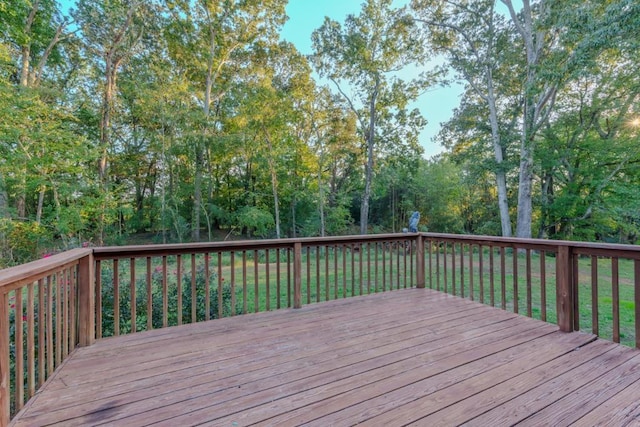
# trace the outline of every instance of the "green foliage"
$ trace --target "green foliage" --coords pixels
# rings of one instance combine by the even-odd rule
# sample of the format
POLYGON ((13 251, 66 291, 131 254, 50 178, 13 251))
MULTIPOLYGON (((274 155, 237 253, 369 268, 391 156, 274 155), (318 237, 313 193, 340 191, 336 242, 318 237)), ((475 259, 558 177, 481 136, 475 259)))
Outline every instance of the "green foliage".
POLYGON ((11 221, 4 219, 0 219, 0 236, 5 236, 0 242, 3 255, 1 263, 4 263, 0 267, 6 267, 14 264, 27 262, 40 257, 42 248, 49 247, 52 243, 53 237, 51 232, 41 225, 33 222, 25 222, 11 221))
MULTIPOLYGON (((165 302, 163 295, 163 276, 161 271, 158 267, 151 275, 152 302, 151 311, 148 310, 147 284, 145 279, 138 279, 135 284, 136 292, 136 330, 143 330, 147 329, 147 321, 150 315, 153 328, 163 328, 163 308, 166 301, 167 307, 167 325, 176 326, 181 315, 181 323, 192 323, 192 279, 191 272, 182 273, 181 282, 182 312, 178 311, 178 287, 174 273, 167 285, 167 297, 165 302)), ((113 279, 113 269, 103 267, 101 280, 102 310, 102 336, 113 336, 115 330, 114 313, 115 297, 113 279)), ((209 277, 209 318, 214 319, 231 315, 231 287, 225 283, 222 287, 222 302, 223 312, 219 313, 218 287, 217 272, 211 271, 209 277)), ((120 333, 131 333, 131 287, 119 285, 119 317, 120 333)), ((202 321, 206 319, 206 276, 203 268, 198 268, 195 275, 196 299, 195 305, 196 311, 196 321, 202 321)), ((242 314, 242 306, 235 306, 235 314, 242 314)), ((126 275, 119 271, 122 280, 126 275)))
POLYGON ((251 234, 261 237, 265 237, 272 231, 275 224, 274 219, 271 213, 260 208, 248 206, 239 211, 236 217, 236 225, 241 228, 246 228, 251 236, 251 234))
POLYGON ((5 266, 87 241, 120 244, 128 241, 185 242, 202 235, 212 239, 234 232, 256 237, 303 236, 351 233, 371 221, 370 231, 401 231, 413 210, 422 212, 421 226, 433 231, 496 234, 505 233, 504 211, 497 208, 499 198, 506 209, 506 225, 515 223, 522 164, 530 169, 533 231, 544 237, 632 242, 637 240, 638 129, 630 125, 638 114, 638 6, 631 0, 538 2, 532 10, 532 27, 545 37, 532 67, 527 65, 524 40, 516 24, 524 24, 522 10, 514 17, 498 13, 492 1, 413 0, 410 8, 396 8, 391 0, 368 0, 358 12, 340 21, 327 20, 313 34, 314 54, 308 58, 277 36, 285 20, 285 0, 213 2, 78 2, 73 29, 55 1, 41 0, 36 11, 32 1, 0 2, 0 219, 0 258, 5 266), (436 80, 443 84, 465 81, 465 91, 453 118, 445 124, 439 138, 450 153, 428 161, 422 159, 418 135, 426 121, 410 103, 436 80), (538 100, 536 125, 523 128, 525 103, 538 100), (425 65, 434 52, 444 57, 450 73, 425 65), (330 80, 332 87, 317 87, 311 67, 330 80), (530 165, 521 144, 533 148, 530 165), (415 65, 414 79, 405 78, 415 65), (34 10, 32 25, 25 24, 34 10), (103 176, 101 161, 108 162, 103 176))

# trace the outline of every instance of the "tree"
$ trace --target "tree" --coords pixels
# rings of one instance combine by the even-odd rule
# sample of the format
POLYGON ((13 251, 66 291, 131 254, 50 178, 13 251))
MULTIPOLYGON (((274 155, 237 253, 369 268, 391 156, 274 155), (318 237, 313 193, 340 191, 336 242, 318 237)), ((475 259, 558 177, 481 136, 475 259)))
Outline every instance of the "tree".
POLYGON ((175 62, 186 71, 193 85, 193 92, 198 98, 202 114, 198 124, 202 136, 193 139, 194 156, 195 160, 193 214, 192 227, 194 240, 200 240, 200 216, 203 208, 202 197, 203 172, 207 142, 213 140, 221 126, 215 107, 219 106, 237 77, 245 74, 249 71, 247 65, 254 45, 276 40, 278 30, 285 20, 285 0, 229 0, 222 2, 207 0, 200 0, 195 2, 181 1, 170 3, 169 9, 172 19, 166 34, 169 40, 170 53, 175 62))
MULTIPOLYGON (((505 47, 512 41, 501 31, 504 26, 504 20, 495 13, 495 0, 463 1, 413 0, 411 4, 416 14, 416 21, 422 23, 426 27, 428 39, 435 51, 444 54, 449 64, 468 84, 468 89, 484 103, 488 110, 488 119, 490 126, 490 136, 495 164, 492 168, 495 174, 502 235, 511 237, 512 231, 507 190, 506 147, 502 136, 509 131, 508 127, 514 124, 513 120, 504 123, 504 103, 500 102, 506 94, 500 93, 500 88, 496 81, 508 77, 499 67, 506 63, 502 55, 509 50, 505 47)), ((502 85, 503 90, 507 90, 508 85, 502 85)))
POLYGON ((534 163, 538 132, 546 123, 553 111, 558 92, 579 77, 587 67, 599 58, 607 47, 625 43, 637 33, 640 14, 640 7, 636 2, 621 0, 609 2, 589 1, 577 1, 555 2, 544 0, 534 3, 529 0, 522 0, 523 8, 518 14, 512 0, 500 0, 506 5, 522 47, 525 71, 521 92, 522 102, 517 226, 516 233, 518 237, 531 237, 532 225, 532 189, 535 167, 534 163))
POLYGON ((542 130, 541 149, 537 155, 541 178, 541 211, 538 235, 542 237, 594 239, 612 239, 616 233, 623 242, 638 231, 638 223, 634 212, 637 208, 636 198, 632 197, 622 201, 627 195, 632 182, 637 182, 640 157, 637 140, 638 130, 631 118, 637 117, 638 111, 634 111, 634 106, 640 98, 640 77, 636 71, 638 66, 637 47, 634 43, 624 43, 611 46, 573 82, 558 92, 555 115, 542 130))
POLYGON ((397 117, 393 112, 404 115, 409 101, 414 100, 427 84, 426 76, 407 83, 396 77, 396 73, 410 64, 425 60, 423 46, 416 37, 412 22, 403 10, 391 9, 392 0, 369 0, 364 3, 360 16, 348 15, 343 26, 327 18, 321 27, 312 34, 315 67, 321 75, 331 80, 347 102, 356 117, 365 148, 364 183, 360 212, 360 232, 365 235, 368 229, 369 211, 376 152, 376 147, 384 140, 384 136, 378 129, 384 121, 393 122, 397 117), (351 87, 356 94, 350 94, 351 87))

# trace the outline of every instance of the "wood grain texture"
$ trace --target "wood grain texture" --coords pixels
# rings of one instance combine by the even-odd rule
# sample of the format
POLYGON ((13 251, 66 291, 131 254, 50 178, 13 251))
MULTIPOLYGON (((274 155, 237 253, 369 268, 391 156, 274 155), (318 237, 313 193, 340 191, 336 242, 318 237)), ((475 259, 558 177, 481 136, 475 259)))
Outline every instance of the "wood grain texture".
MULTIPOLYGON (((530 425, 546 425, 557 416, 566 424, 583 419, 587 413, 602 421, 613 414, 621 420, 635 415, 633 392, 640 377, 640 351, 600 340, 586 333, 563 333, 552 325, 428 289, 414 288, 306 305, 301 308, 263 312, 103 339, 88 347, 77 348, 15 419, 14 425, 114 425, 133 426, 157 423, 168 425, 318 425, 447 425, 465 423, 477 425, 502 425, 520 422, 530 425)), ((301 265, 294 262, 294 287, 301 288, 301 265)), ((301 255, 301 245, 294 249, 294 259, 301 255)))

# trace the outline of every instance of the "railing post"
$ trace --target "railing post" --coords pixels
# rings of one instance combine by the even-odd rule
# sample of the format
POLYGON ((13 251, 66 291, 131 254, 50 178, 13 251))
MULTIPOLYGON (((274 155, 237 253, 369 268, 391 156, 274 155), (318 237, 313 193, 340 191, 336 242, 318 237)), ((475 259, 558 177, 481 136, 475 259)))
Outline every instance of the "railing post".
POLYGON ((417 288, 425 288, 425 268, 424 245, 424 240, 422 234, 418 234, 416 241, 416 284, 417 288))
POLYGON ((301 308, 301 288, 302 266, 301 258, 302 256, 302 245, 299 241, 294 244, 294 263, 293 267, 294 275, 294 308, 301 308))
POLYGON ((9 377, 9 371, 10 367, 9 360, 9 321, 8 294, 4 292, 0 292, 0 378, 0 427, 5 427, 9 424, 10 416, 10 400, 9 377))
POLYGON ((79 346, 91 346, 95 341, 95 280, 94 257, 92 251, 88 255, 80 259, 79 263, 78 280, 78 324, 79 346))
POLYGON ((556 259, 556 285, 557 307, 557 322, 562 332, 572 332, 574 324, 573 316, 575 316, 574 310, 573 279, 573 268, 571 248, 563 245, 558 247, 558 253, 556 259))

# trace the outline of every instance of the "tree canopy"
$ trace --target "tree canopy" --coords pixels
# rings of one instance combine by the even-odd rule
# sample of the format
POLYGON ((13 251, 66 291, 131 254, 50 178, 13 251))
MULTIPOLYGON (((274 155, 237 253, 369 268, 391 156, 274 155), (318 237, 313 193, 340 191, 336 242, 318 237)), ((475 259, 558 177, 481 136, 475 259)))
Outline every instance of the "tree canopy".
POLYGON ((326 19, 312 34, 313 53, 307 57, 279 35, 287 18, 286 0, 110 1, 77 1, 67 10, 54 0, 0 0, 0 261, 3 266, 81 244, 116 244, 128 241, 161 242, 248 237, 291 237, 403 230, 413 210, 421 213, 420 229, 429 231, 635 242, 640 228, 640 56, 640 4, 633 0, 522 0, 411 0, 401 5, 391 0, 363 0, 360 11, 341 20, 326 19), (418 95, 437 105, 437 93, 429 88, 454 82, 465 85, 459 104, 436 138, 446 151, 431 159, 424 158, 418 137, 427 120, 415 106, 418 95))

